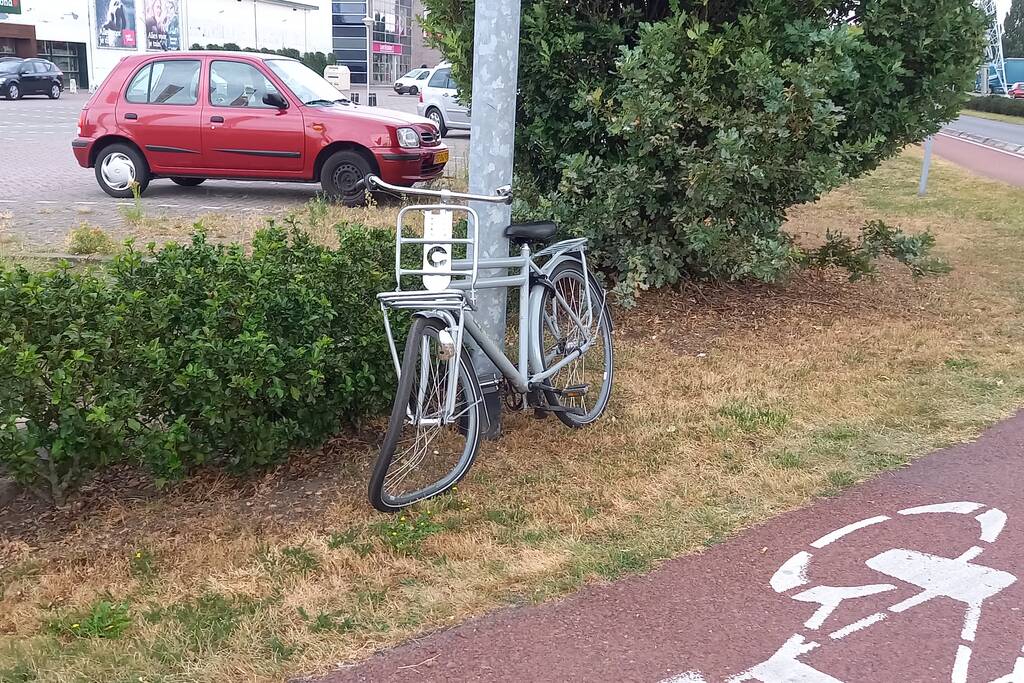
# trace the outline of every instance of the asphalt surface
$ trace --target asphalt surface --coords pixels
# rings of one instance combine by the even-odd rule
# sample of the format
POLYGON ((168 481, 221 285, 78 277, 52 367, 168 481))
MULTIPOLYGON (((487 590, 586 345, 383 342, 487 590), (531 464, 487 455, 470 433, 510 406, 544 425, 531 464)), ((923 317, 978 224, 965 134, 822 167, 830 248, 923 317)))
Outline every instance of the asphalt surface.
POLYGON ((935 137, 934 152, 939 156, 955 163, 977 174, 1024 188, 1024 156, 1000 150, 967 140, 940 134, 935 137))
POLYGON ((1021 125, 966 115, 963 115, 946 126, 947 128, 979 136, 985 138, 992 138, 1019 145, 1024 145, 1024 125, 1021 125))
POLYGON ((1024 466, 1024 413, 990 430, 976 442, 934 453, 904 470, 883 475, 840 496, 779 517, 701 555, 674 559, 648 575, 588 589, 562 602, 529 608, 509 609, 392 650, 324 679, 330 683, 405 681, 558 681, 674 683, 761 681, 765 683, 1024 682, 1024 583, 1017 579, 1024 567, 1024 504, 1017 474, 1024 466))
MULTIPOLYGON (((98 187, 92 169, 79 168, 70 146, 75 134, 79 112, 88 99, 88 94, 65 94, 59 101, 33 97, 16 101, 0 100, 0 237, 12 237, 35 249, 59 248, 69 230, 85 221, 117 232, 128 228, 118 208, 133 203, 111 198, 98 187)), ((169 215, 193 218, 202 213, 278 213, 301 205, 316 195, 320 185, 265 182, 210 181, 197 188, 182 188, 165 179, 153 182, 141 199, 147 216, 169 215)), ((455 130, 444 140, 452 150, 451 170, 466 168, 470 134, 455 130)), ((410 95, 399 96, 389 89, 377 90, 379 107, 415 113, 418 98, 410 95)))

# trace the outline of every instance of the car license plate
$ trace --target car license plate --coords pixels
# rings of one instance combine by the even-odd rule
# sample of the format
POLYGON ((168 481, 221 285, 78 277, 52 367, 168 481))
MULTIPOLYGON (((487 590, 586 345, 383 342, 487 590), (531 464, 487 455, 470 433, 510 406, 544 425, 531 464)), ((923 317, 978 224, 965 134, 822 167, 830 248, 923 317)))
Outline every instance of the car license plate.
POLYGON ((434 155, 434 164, 438 164, 447 163, 449 160, 449 150, 446 150, 438 152, 434 155))

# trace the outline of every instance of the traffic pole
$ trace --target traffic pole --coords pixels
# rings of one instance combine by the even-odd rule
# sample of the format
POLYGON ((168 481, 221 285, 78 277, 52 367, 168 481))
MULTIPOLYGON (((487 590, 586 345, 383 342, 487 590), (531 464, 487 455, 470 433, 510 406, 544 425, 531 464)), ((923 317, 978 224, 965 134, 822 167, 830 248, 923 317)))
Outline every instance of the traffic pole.
POLYGON ((924 146, 924 157, 918 195, 922 197, 926 195, 930 172, 933 148, 934 136, 930 136, 925 139, 924 146))
MULTIPOLYGON (((490 195, 500 186, 512 184, 514 153, 521 0, 475 0, 473 81, 469 175, 470 193, 490 195)), ((471 206, 479 215, 479 258, 500 258, 509 256, 509 243, 503 232, 511 221, 511 206, 474 201, 471 206)), ((490 439, 500 437, 502 404, 500 389, 501 374, 481 350, 474 349, 473 358, 483 391, 488 424, 484 436, 490 439)), ((476 318, 484 334, 497 342, 503 342, 506 334, 507 291, 499 289, 479 291, 476 318)), ((481 270, 480 277, 503 276, 503 271, 481 270)))

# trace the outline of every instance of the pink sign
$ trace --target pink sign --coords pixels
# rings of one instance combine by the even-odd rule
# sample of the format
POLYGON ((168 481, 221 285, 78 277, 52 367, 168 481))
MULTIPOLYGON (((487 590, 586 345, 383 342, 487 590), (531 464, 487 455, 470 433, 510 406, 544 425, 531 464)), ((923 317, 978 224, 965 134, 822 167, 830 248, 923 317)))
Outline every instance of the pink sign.
POLYGON ((380 54, 393 54, 398 55, 403 54, 403 46, 400 44, 396 44, 373 41, 373 52, 380 54))

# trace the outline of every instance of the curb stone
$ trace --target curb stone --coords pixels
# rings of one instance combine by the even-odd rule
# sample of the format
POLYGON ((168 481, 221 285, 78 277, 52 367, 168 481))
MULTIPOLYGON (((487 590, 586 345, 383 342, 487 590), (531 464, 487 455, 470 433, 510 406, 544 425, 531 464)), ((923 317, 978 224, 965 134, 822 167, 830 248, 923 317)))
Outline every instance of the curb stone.
POLYGON ((946 128, 942 131, 952 136, 970 141, 990 147, 1017 154, 1024 154, 1024 145, 1019 145, 994 138, 990 138, 969 133, 952 128, 946 128))

